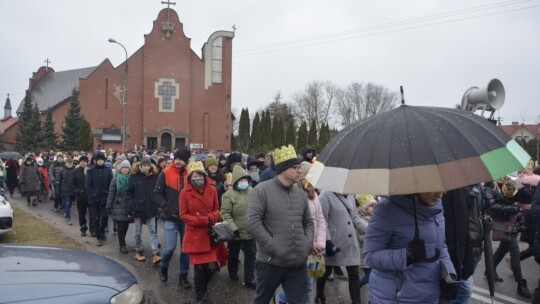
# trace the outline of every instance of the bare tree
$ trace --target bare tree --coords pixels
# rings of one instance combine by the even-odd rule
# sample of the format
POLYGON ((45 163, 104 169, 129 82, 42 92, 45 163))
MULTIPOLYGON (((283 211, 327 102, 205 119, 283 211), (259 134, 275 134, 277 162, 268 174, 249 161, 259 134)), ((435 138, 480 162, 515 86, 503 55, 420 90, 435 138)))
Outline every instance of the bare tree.
POLYGON ((338 95, 339 89, 336 85, 329 81, 325 82, 317 81, 313 81, 307 85, 304 91, 293 94, 292 101, 294 111, 294 115, 298 121, 310 121, 315 120, 318 130, 323 123, 327 123, 331 117, 332 113, 331 109, 333 103, 338 95))
POLYGON ((341 124, 341 125, 345 126, 357 121, 387 110, 394 108, 398 101, 398 96, 397 92, 392 92, 381 85, 370 83, 364 84, 355 82, 350 84, 342 93, 341 95, 338 94, 335 113, 336 113, 341 124))

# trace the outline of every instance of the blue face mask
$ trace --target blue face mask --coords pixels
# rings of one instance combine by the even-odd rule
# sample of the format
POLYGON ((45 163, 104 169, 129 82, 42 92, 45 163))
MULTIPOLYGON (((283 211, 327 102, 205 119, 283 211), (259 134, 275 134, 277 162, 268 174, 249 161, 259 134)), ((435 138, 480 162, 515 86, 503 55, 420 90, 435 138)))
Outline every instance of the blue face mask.
POLYGON ((238 189, 242 190, 246 190, 249 186, 249 182, 247 181, 242 181, 244 182, 239 182, 237 185, 238 189))

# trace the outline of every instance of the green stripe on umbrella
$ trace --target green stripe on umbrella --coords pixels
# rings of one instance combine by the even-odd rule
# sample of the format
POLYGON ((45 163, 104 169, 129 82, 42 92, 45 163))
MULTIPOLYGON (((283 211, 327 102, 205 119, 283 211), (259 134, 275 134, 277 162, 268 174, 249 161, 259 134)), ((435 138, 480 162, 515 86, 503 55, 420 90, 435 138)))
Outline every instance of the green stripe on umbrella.
POLYGON ((524 149, 514 140, 510 140, 504 147, 491 151, 480 156, 486 167, 490 173, 493 180, 495 180, 509 173, 510 172, 517 171, 524 168, 530 157, 524 149))

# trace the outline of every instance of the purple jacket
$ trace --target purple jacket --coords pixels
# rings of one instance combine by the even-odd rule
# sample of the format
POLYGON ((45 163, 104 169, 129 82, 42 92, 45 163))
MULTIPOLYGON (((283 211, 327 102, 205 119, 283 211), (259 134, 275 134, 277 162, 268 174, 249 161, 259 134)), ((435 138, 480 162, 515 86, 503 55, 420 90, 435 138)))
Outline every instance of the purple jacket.
POLYGON ((420 236, 425 242, 427 257, 435 256, 435 247, 440 249, 440 259, 432 263, 426 262, 414 263, 407 267, 406 260, 406 246, 414 237, 413 195, 402 196, 393 196, 380 202, 374 210, 366 232, 363 251, 363 256, 366 262, 372 269, 369 285, 369 294, 370 302, 374 304, 383 303, 438 303, 440 294, 441 269, 445 264, 450 274, 456 274, 449 256, 445 240, 445 225, 442 204, 439 200, 434 207, 430 207, 417 203, 417 217, 420 236))

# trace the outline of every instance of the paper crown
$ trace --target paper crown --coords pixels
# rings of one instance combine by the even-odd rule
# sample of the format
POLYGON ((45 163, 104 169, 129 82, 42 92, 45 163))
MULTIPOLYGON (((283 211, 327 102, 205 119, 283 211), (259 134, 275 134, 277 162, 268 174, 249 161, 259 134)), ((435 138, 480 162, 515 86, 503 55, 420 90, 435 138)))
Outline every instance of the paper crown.
POLYGON ((206 170, 205 172, 204 164, 200 161, 196 161, 194 162, 190 162, 187 167, 188 173, 188 175, 190 175, 194 172, 202 173, 202 174, 206 175, 206 170))
POLYGON ((372 195, 364 194, 360 194, 362 195, 357 195, 356 199, 359 205, 361 206, 370 201, 374 201, 375 200, 373 196, 372 195))
POLYGON ((277 165, 281 163, 290 159, 296 159, 297 155, 295 150, 293 146, 289 145, 287 146, 283 146, 280 148, 275 149, 273 152, 274 163, 277 165))
POLYGON ((532 159, 528 161, 526 167, 524 168, 532 170, 534 169, 534 162, 532 159))

